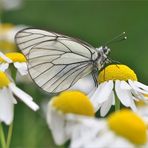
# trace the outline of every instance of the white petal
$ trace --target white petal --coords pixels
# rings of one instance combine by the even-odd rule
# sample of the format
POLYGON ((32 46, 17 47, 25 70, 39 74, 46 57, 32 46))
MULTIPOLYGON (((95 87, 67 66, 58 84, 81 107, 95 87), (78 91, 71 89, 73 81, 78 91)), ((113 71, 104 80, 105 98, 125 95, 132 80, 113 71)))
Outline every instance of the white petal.
POLYGON ((92 96, 91 98, 92 102, 95 102, 92 104, 98 103, 98 104, 102 103, 107 100, 108 100, 113 88, 113 82, 111 79, 110 81, 102 83, 103 84, 100 84, 95 92, 92 96))
POLYGON ((97 98, 102 88, 104 88, 104 86, 105 86, 107 82, 103 82, 105 83, 101 83, 98 87, 99 88, 95 89, 94 94, 91 94, 91 98, 90 98, 93 103, 97 98))
POLYGON ((12 101, 9 97, 11 97, 7 94, 9 94, 9 90, 6 88, 2 88, 4 89, 0 90, 0 121, 1 121, 8 125, 11 124, 12 120, 13 122, 14 110, 14 105, 12 101))
MULTIPOLYGON (((95 120, 97 119, 85 117, 84 119, 83 116, 81 122, 76 122, 77 120, 76 118, 75 121, 76 119, 75 123, 73 120, 73 125, 71 125, 71 131, 72 129, 71 136, 71 142, 70 147, 73 148, 89 147, 89 144, 99 135, 99 131, 100 132, 105 128, 106 130, 106 123, 105 125, 103 120, 103 122, 100 122, 100 120, 95 120)), ((70 131, 70 128, 69 129, 70 131)))
POLYGON ((110 95, 108 100, 103 103, 100 110, 100 115, 103 117, 107 114, 110 109, 111 108, 114 97, 114 92, 112 91, 110 95))
POLYGON ((7 69, 8 69, 9 65, 8 63, 3 63, 1 64, 0 65, 0 71, 4 71, 3 72, 7 69))
POLYGON ((79 90, 87 94, 91 92, 91 90, 95 88, 94 80, 93 79, 91 75, 87 75, 89 76, 84 76, 86 77, 82 78, 72 86, 69 90, 79 90))
POLYGON ((11 91, 9 90, 8 92, 7 90, 7 94, 10 99, 11 100, 13 104, 17 104, 17 101, 14 97, 11 91))
POLYGON ((132 100, 134 100, 130 90, 121 89, 120 85, 121 86, 120 84, 122 83, 118 80, 116 80, 115 83, 115 90, 119 100, 120 100, 123 105, 127 107, 131 107, 134 111, 136 111, 136 107, 134 101, 132 100))
POLYGON ((142 88, 144 90, 148 91, 148 86, 145 85, 137 81, 134 81, 134 84, 138 87, 142 88))
POLYGON ((125 89, 130 90, 132 89, 129 84, 125 81, 121 81, 120 85, 121 89, 125 89))
POLYGON ((90 98, 91 98, 97 89, 97 87, 94 87, 87 96, 90 98))
POLYGON ((115 139, 115 135, 111 132, 108 131, 99 135, 98 136, 95 140, 90 143, 89 146, 93 148, 106 148, 110 145, 112 144, 115 139))
POLYGON ((124 90, 120 88, 120 84, 121 84, 119 80, 116 80, 115 83, 115 90, 119 100, 120 100, 123 105, 128 107, 130 103, 130 95, 131 97, 129 90, 124 90))
POLYGON ((32 97, 17 87, 16 88, 15 84, 11 83, 10 85, 9 83, 9 87, 14 94, 28 106, 33 110, 35 111, 39 109, 39 107, 36 103, 32 101, 34 99, 32 97))
POLYGON ((65 143, 68 139, 67 135, 66 137, 65 128, 64 130, 65 126, 65 121, 64 116, 55 110, 54 111, 50 105, 49 103, 47 110, 47 121, 48 125, 51 130, 54 140, 57 145, 61 145, 65 143))
POLYGON ((15 62, 14 65, 20 73, 21 75, 25 75, 28 74, 27 65, 25 62, 19 63, 20 62, 15 62))
POLYGON ((135 112, 137 112, 137 108, 135 104, 134 100, 131 96, 131 102, 129 106, 130 108, 131 106, 131 109, 135 112))
POLYGON ((0 53, 0 57, 8 63, 12 63, 12 60, 10 59, 1 52, 0 53))
POLYGON ((132 89, 131 91, 134 97, 134 100, 138 100, 147 101, 148 100, 143 94, 136 91, 137 90, 132 89))
MULTIPOLYGON (((144 94, 148 94, 148 90, 143 90, 143 88, 142 89, 137 86, 137 82, 136 81, 134 82, 130 80, 128 80, 129 83, 133 89, 137 91, 144 94), (135 82, 136 82, 136 83, 135 82), (135 85, 136 84, 136 85, 135 85)), ((139 86, 142 86, 142 85, 139 85, 139 86)), ((145 87, 146 88, 146 86, 145 87)))
POLYGON ((109 148, 135 148, 135 145, 131 143, 127 140, 124 138, 118 136, 117 138, 116 136, 116 140, 113 141, 112 145, 109 146, 109 148))

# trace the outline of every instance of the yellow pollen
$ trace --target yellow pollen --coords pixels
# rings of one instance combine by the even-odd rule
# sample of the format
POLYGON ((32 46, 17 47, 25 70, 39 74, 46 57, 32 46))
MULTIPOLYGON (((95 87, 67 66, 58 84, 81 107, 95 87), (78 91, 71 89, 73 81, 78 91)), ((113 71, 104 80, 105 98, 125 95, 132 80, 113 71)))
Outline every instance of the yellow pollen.
POLYGON ((71 113, 80 115, 93 116, 94 116, 95 112, 93 106, 90 101, 88 97, 84 94, 82 92, 76 91, 64 91, 66 92, 62 92, 59 96, 53 98, 52 103, 53 107, 60 111, 62 111, 64 113, 71 113))
MULTIPOLYGON (((5 55, 14 62, 26 62, 26 59, 23 54, 16 52, 9 52, 11 53, 6 53, 5 55)), ((0 62, 6 62, 1 58, 0 58, 0 62)))
POLYGON ((6 74, 4 72, 0 71, 0 88, 1 88, 5 87, 9 85, 10 81, 6 74))
POLYGON ((135 144, 145 144, 147 139, 146 130, 147 129, 146 125, 142 119, 135 113, 129 110, 122 110, 117 112, 116 112, 110 115, 107 120, 108 122, 108 124, 111 130, 113 131, 117 134, 126 138, 135 144))
POLYGON ((106 68, 101 71, 98 77, 98 81, 99 83, 110 80, 123 80, 127 81, 128 79, 137 81, 137 77, 134 71, 127 66, 125 65, 121 65, 117 64, 119 65, 110 65, 106 67, 106 68))

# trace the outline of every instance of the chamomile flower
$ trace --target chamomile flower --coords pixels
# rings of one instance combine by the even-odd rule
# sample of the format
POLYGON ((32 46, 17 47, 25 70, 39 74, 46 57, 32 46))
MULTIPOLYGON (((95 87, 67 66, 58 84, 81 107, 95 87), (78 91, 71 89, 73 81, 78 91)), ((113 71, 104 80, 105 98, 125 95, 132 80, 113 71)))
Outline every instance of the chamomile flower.
POLYGON ((22 0, 10 0, 12 1, 8 0, 1 0, 1 9, 4 10, 12 10, 19 9, 22 5, 22 0))
MULTIPOLYGON (((140 115, 147 124, 148 126, 148 103, 146 102, 147 103, 140 101, 136 103, 138 111, 137 113, 140 115)), ((146 95, 144 96, 147 97, 148 100, 148 95, 146 95)))
POLYGON ((98 82, 100 83, 97 89, 90 94, 89 95, 94 105, 96 110, 100 109, 100 112, 102 116, 105 116, 109 110, 110 110, 111 106, 120 101, 124 106, 129 107, 134 111, 137 111, 136 104, 135 106, 135 101, 140 101, 138 100, 146 101, 147 99, 144 95, 144 94, 148 94, 148 86, 145 85, 137 81, 137 77, 134 71, 127 66, 125 65, 110 65, 105 68, 105 69, 101 71, 98 77, 98 82))
POLYGON ((1 23, 0 26, 0 49, 3 50, 1 51, 5 53, 8 52, 16 51, 17 48, 16 47, 14 39, 15 39, 15 34, 20 30, 24 28, 26 28, 22 25, 17 25, 17 26, 10 23, 1 23))
MULTIPOLYGON (((87 116, 88 117, 93 117, 95 112, 93 106, 90 101, 86 95, 78 91, 64 91, 66 92, 62 92, 59 96, 54 97, 49 103, 47 109, 47 121, 48 125, 51 130, 55 143, 58 145, 64 144, 68 139, 70 139, 72 131, 73 131, 76 124, 76 123, 71 123, 71 125, 68 121, 68 119, 72 118, 77 119, 77 120, 87 116), (70 129, 71 130, 66 130, 66 129, 70 129)), ((76 122, 76 120, 74 121, 76 122)))
POLYGON ((8 125, 13 121, 14 111, 14 104, 17 104, 17 100, 15 99, 19 98, 22 101, 29 107, 34 111, 38 110, 39 108, 39 106, 35 103, 33 102, 33 98, 29 95, 20 89, 12 82, 10 80, 6 74, 4 72, 0 71, 0 122, 3 122, 8 125), (15 98, 16 97, 18 98, 15 98))
POLYGON ((139 116, 135 113, 129 110, 121 110, 110 115, 107 119, 103 119, 96 121, 92 122, 92 127, 90 131, 90 122, 83 120, 81 124, 85 125, 85 132, 80 130, 80 128, 75 128, 75 130, 73 134, 73 139, 72 137, 70 147, 73 148, 77 147, 78 148, 82 148, 80 147, 86 148, 90 147, 97 148, 126 148, 133 148, 137 147, 146 148, 148 147, 147 127, 145 123, 140 116, 139 116), (89 128, 88 134, 86 134, 86 132, 89 128), (91 131, 95 131, 96 128, 96 133, 91 131))
POLYGON ((27 68, 26 59, 23 54, 17 52, 13 52, 7 53, 4 55, 1 51, 0 56, 0 69, 1 71, 5 71, 9 66, 9 64, 13 63, 15 68, 18 70, 21 75, 26 75, 28 72, 27 68))

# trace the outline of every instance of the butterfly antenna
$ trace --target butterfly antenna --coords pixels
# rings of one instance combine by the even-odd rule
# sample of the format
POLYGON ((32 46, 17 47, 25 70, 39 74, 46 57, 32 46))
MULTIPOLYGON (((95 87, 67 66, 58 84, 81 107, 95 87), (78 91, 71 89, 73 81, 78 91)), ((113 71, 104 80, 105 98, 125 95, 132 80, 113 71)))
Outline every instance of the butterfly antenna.
POLYGON ((106 42, 105 45, 105 46, 112 43, 122 41, 127 39, 127 36, 124 35, 127 33, 123 32, 122 33, 118 35, 112 39, 106 42))

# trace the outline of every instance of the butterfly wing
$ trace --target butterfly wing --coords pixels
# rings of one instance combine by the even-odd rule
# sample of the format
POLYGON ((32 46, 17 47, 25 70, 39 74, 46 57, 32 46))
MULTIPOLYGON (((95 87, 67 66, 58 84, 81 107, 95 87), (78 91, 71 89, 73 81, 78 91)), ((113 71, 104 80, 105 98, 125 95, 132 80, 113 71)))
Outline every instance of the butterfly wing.
POLYGON ((52 92, 54 93, 59 92, 65 90, 69 88, 73 85, 82 77, 83 77, 92 71, 93 67, 93 63, 97 58, 98 54, 96 50, 90 45, 77 39, 73 38, 63 35, 51 32, 49 32, 37 29, 27 29, 20 32, 16 35, 16 41, 19 47, 26 56, 28 60, 28 64, 29 72, 32 78, 39 87, 48 92, 52 92))

